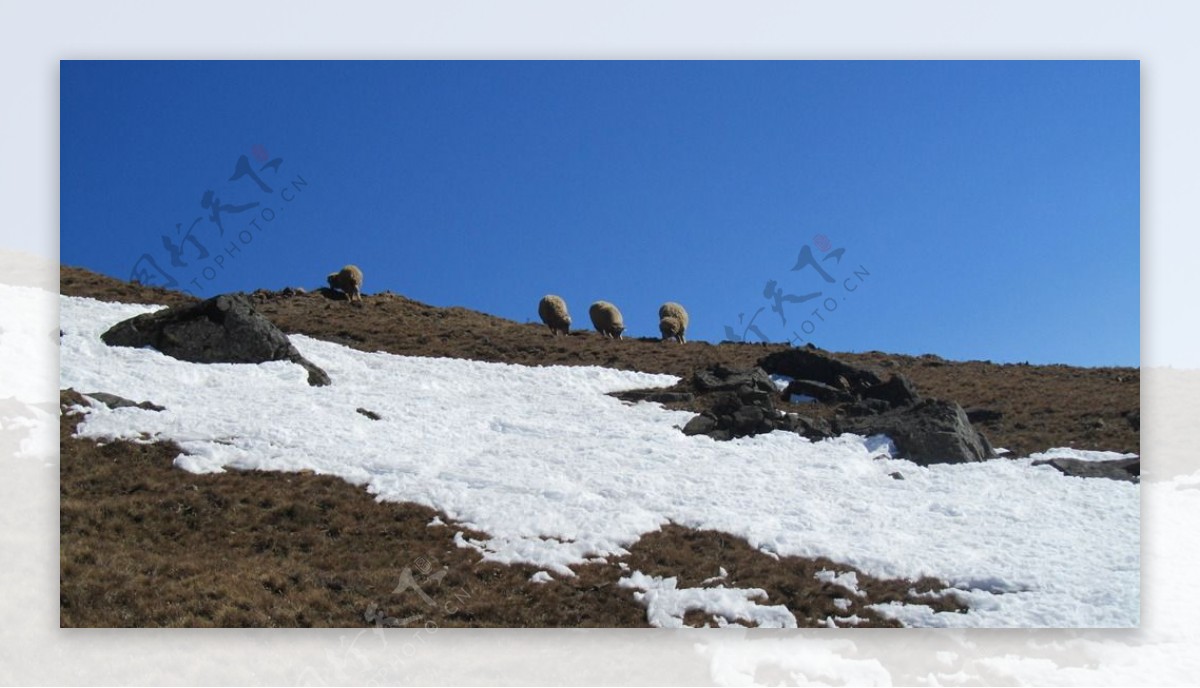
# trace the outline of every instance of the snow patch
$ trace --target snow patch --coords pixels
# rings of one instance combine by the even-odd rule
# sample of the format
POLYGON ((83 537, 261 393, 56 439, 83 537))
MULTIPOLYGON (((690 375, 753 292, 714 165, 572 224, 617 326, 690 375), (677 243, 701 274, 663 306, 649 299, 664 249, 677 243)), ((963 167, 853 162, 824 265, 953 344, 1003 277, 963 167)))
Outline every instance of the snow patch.
POLYGON ((767 601, 767 594, 763 589, 705 588, 677 588, 677 578, 649 577, 638 570, 628 576, 617 581, 620 587, 641 590, 634 594, 636 600, 647 607, 647 619, 651 625, 663 628, 684 628, 684 616, 690 611, 697 610, 715 618, 719 627, 736 626, 755 626, 765 628, 797 628, 795 616, 783 605, 762 605, 754 600, 767 601))
MULTIPOLYGON (((783 431, 719 443, 677 431, 692 415, 649 403, 623 404, 608 392, 672 385, 678 378, 594 367, 524 366, 367 353, 302 336, 290 337, 300 353, 330 373, 332 386, 308 387, 303 369, 286 361, 254 365, 186 363, 147 349, 107 347, 98 336, 118 321, 159 308, 61 296, 61 386, 156 402, 166 411, 95 408, 79 426, 79 436, 95 440, 176 441, 183 450, 176 464, 192 472, 218 472, 228 468, 312 472, 340 477, 387 501, 411 502, 433 508, 464 529, 486 534, 477 541, 456 534, 457 546, 474 548, 488 561, 530 564, 565 578, 574 575, 570 567, 592 560, 621 558, 640 537, 670 523, 731 533, 771 556, 825 557, 877 577, 937 577, 964 591, 972 610, 928 619, 930 625, 979 626, 1127 627, 1139 624, 1139 485, 1130 482, 1073 479, 1031 466, 1033 457, 924 467, 897 459, 890 441, 847 435, 815 442, 783 431), (359 423, 358 407, 373 408, 383 420, 359 423)), ((1097 453, 1060 449, 1038 455, 1086 457, 1097 453)))

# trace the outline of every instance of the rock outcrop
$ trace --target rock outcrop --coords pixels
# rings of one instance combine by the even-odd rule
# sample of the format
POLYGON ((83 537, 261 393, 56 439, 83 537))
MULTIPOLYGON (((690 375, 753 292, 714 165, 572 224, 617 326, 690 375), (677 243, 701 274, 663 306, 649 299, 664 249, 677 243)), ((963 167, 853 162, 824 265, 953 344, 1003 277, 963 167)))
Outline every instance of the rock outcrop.
POLYGON ((900 457, 921 465, 979 461, 997 457, 988 440, 971 425, 964 410, 955 402, 924 398, 916 404, 878 414, 840 419, 835 425, 838 432, 849 432, 866 436, 880 434, 888 436, 897 448, 900 457))
POLYGON ((306 369, 310 386, 330 385, 330 378, 323 370, 302 356, 283 332, 255 309, 250 298, 241 292, 220 295, 193 305, 172 307, 152 313, 137 316, 116 324, 102 335, 102 340, 110 346, 151 347, 173 358, 196 363, 258 363, 283 360, 294 362, 306 369))

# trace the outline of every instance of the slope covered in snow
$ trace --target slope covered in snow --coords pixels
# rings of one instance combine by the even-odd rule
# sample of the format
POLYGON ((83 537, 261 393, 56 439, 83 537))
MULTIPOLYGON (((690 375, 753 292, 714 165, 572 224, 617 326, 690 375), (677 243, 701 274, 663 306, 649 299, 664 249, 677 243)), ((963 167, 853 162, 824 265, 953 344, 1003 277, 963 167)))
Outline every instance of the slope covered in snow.
POLYGON ((325 369, 335 381, 330 387, 308 387, 303 369, 290 363, 197 365, 178 361, 151 350, 109 348, 98 337, 111 324, 154 308, 62 296, 61 388, 105 392, 164 405, 165 411, 93 408, 79 430, 83 437, 176 441, 184 451, 176 465, 196 473, 234 468, 327 473, 364 486, 381 499, 416 502, 440 510, 456 522, 488 534, 484 541, 458 540, 498 562, 528 562, 564 577, 573 565, 598 557, 621 556, 626 546, 666 523, 725 531, 777 555, 824 556, 884 577, 936 576, 960 589, 972 610, 966 614, 936 614, 919 606, 884 610, 913 626, 1130 626, 1138 624, 1139 552, 1138 485, 1067 477, 1048 467, 1034 467, 1030 458, 924 468, 893 458, 887 440, 848 435, 816 443, 786 432, 719 443, 704 437, 686 437, 676 429, 691 416, 649 404, 625 405, 606 392, 672 384, 676 378, 591 367, 534 367, 361 352, 302 336, 291 337, 302 354, 325 369), (358 412, 359 407, 381 416, 375 421, 358 412))

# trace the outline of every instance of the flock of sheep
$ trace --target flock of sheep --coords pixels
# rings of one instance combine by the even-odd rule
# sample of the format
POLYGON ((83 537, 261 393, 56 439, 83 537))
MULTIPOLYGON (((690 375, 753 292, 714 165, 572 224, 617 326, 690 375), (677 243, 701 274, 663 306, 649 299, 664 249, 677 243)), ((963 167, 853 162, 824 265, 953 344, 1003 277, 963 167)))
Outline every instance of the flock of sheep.
MULTIPOLYGON (((616 306, 606 301, 596 301, 589 307, 589 315, 595 329, 607 338, 620 339, 625 328, 622 315, 616 306)), ((659 310, 659 328, 664 340, 672 339, 681 343, 685 343, 685 333, 688 323, 688 313, 679 303, 669 302, 662 305, 659 310)), ((571 320, 565 301, 557 295, 547 295, 542 298, 538 307, 538 313, 541 319, 555 335, 568 333, 571 320)))
MULTIPOLYGON (((565 301, 557 295, 545 295, 538 305, 538 315, 555 336, 568 334, 572 322, 565 301)), ((597 301, 590 306, 589 315, 595 329, 607 338, 620 339, 625 328, 622 315, 615 305, 605 301, 597 301)), ((679 303, 669 302, 662 305, 659 310, 659 328, 664 341, 672 339, 684 344, 688 318, 686 310, 679 303)), ((337 272, 328 274, 327 280, 330 288, 345 293, 351 302, 361 302, 361 292, 363 277, 361 270, 353 265, 347 265, 337 272)))

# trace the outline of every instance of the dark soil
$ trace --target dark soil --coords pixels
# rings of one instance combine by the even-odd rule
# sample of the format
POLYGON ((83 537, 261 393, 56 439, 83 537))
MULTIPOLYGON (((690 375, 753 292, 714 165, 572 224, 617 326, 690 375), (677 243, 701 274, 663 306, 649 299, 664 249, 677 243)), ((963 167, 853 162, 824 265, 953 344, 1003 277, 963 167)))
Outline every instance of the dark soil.
MULTIPOLYGON (((172 444, 96 443, 71 437, 79 415, 62 416, 61 513, 61 622, 63 626, 568 626, 646 626, 645 609, 617 582, 626 572, 619 563, 649 575, 678 576, 680 587, 697 586, 724 566, 727 586, 764 588, 770 604, 786 604, 802 625, 823 625, 825 617, 859 615, 867 626, 894 626, 865 606, 893 599, 958 611, 957 598, 912 595, 946 587, 936 581, 888 581, 857 574, 866 598, 853 598, 850 610, 838 610, 832 600, 851 596, 813 577, 819 569, 854 570, 828 561, 770 557, 733 536, 672 525, 643 537, 622 560, 576 567, 576 576, 538 585, 527 581, 537 568, 484 563, 475 551, 455 546, 456 525, 428 527, 436 512, 416 505, 379 503, 359 487, 326 476, 246 472, 196 476, 171 466, 180 450, 172 444), (426 597, 410 588, 395 592, 406 569, 426 597)), ((519 323, 460 308, 436 308, 390 293, 365 295, 360 306, 321 291, 309 293, 255 292, 258 309, 282 329, 370 351, 540 365, 595 365, 690 377, 695 370, 717 364, 746 368, 785 345, 671 343, 645 339, 610 341, 585 330, 554 338, 545 326, 519 323)), ((1139 369, 1001 365, 869 352, 835 354, 846 361, 908 376, 922 395, 950 399, 988 419, 977 423, 993 443, 1020 455, 1057 446, 1139 452, 1139 369)), ((61 270, 61 293, 110 301, 175 305, 197 301, 189 295, 124 282, 65 265, 61 270)), ((696 612, 686 618, 694 626, 713 622, 696 612)), ((65 392, 64 405, 83 401, 65 392)))

